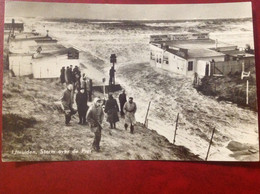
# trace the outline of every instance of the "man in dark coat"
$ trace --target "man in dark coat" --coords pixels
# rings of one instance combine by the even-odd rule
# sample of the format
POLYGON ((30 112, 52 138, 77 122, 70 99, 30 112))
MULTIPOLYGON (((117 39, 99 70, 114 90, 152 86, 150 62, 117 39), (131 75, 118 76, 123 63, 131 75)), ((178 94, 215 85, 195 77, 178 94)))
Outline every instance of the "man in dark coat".
POLYGON ((119 120, 118 115, 119 110, 117 102, 113 97, 112 94, 110 94, 108 99, 105 104, 105 113, 107 113, 107 120, 110 124, 110 128, 112 129, 113 127, 115 130, 116 126, 116 122, 120 121, 119 120))
POLYGON ((72 80, 74 84, 76 81, 77 70, 77 66, 75 66, 72 71, 72 80))
POLYGON ((123 108, 126 101, 127 101, 126 98, 125 90, 123 90, 121 94, 119 96, 120 108, 120 112, 121 116, 124 116, 124 112, 123 108))
POLYGON ((60 76, 60 80, 61 84, 65 83, 65 67, 62 67, 60 76))
POLYGON ((87 90, 87 83, 85 75, 84 75, 81 82, 80 83, 81 88, 85 89, 84 90, 84 93, 88 94, 86 93, 88 93, 87 90))
POLYGON ((88 109, 87 100, 87 95, 88 94, 84 93, 84 88, 81 88, 79 92, 77 93, 76 98, 77 107, 79 116, 79 124, 86 124, 86 114, 88 109))
POLYGON ((72 72, 70 68, 71 67, 67 67, 66 72, 66 83, 68 84, 72 84, 72 72))
POLYGON ((73 100, 72 96, 73 88, 73 87, 70 83, 67 87, 67 90, 65 90, 61 99, 62 104, 65 114, 65 124, 68 126, 71 119, 71 116, 77 112, 72 108, 73 100))

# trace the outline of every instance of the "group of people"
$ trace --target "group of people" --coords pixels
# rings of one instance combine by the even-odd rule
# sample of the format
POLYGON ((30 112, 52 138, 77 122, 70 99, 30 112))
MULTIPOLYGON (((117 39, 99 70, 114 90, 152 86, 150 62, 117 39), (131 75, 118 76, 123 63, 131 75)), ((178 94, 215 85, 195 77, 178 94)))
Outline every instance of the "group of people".
POLYGON ((136 103, 133 101, 133 97, 129 97, 128 102, 126 99, 126 95, 124 90, 119 96, 120 110, 117 102, 111 93, 109 95, 107 100, 102 100, 101 98, 97 97, 94 99, 92 105, 88 108, 88 98, 82 87, 76 95, 77 111, 73 109, 73 85, 69 84, 61 99, 62 104, 64 108, 65 116, 65 124, 70 125, 71 116, 78 112, 79 116, 79 124, 88 124, 91 130, 95 135, 94 140, 92 146, 93 150, 98 151, 100 150, 100 145, 102 125, 104 118, 105 114, 107 114, 107 120, 110 124, 111 129, 116 128, 116 123, 120 120, 118 115, 120 111, 121 117, 124 117, 125 121, 124 127, 126 131, 130 125, 130 131, 133 135, 134 131, 135 119, 135 113, 137 109, 136 103))
POLYGON ((75 66, 73 69, 72 65, 68 66, 66 67, 68 68, 62 67, 63 68, 59 71, 61 72, 60 76, 60 80, 63 85, 63 83, 70 84, 75 84, 75 83, 80 81, 81 76, 81 72, 78 67, 79 66, 75 66))
POLYGON ((86 124, 86 115, 88 108, 87 102, 92 100, 92 80, 87 78, 84 72, 81 77, 81 72, 78 67, 79 66, 75 66, 73 69, 71 65, 66 68, 62 67, 61 71, 60 80, 61 84, 66 84, 67 88, 66 87, 66 91, 64 91, 61 99, 63 108, 65 113, 65 125, 69 125, 71 118, 71 116, 77 112, 78 112, 79 116, 79 124, 86 124), (77 106, 77 111, 73 109, 74 95, 75 91, 76 93, 76 99, 75 99, 77 106))
MULTIPOLYGON (((94 140, 92 146, 93 150, 98 151, 100 150, 100 143, 101 137, 102 123, 104 119, 104 113, 108 114, 107 115, 107 120, 110 124, 110 128, 116 128, 116 124, 119 120, 119 115, 118 117, 119 109, 116 99, 114 99, 112 94, 110 94, 108 99, 105 103, 104 110, 104 112, 102 106, 104 103, 100 98, 95 98, 93 104, 88 111, 86 118, 89 123, 91 131, 95 134, 94 140)), ((121 111, 124 113, 125 122, 124 126, 126 131, 128 128, 129 125, 130 127, 130 131, 133 135, 134 131, 135 117, 135 113, 137 109, 136 103, 134 102, 133 101, 133 97, 129 97, 129 100, 122 104, 122 101, 120 101, 120 107, 122 107, 121 111)), ((124 94, 125 96, 125 94, 124 90, 122 94, 124 94)))
POLYGON ((61 99, 62 106, 65 114, 65 122, 66 126, 69 126, 72 115, 76 114, 78 111, 79 119, 79 124, 86 124, 86 115, 88 108, 88 95, 87 91, 83 88, 79 88, 81 89, 77 91, 76 98, 75 100, 77 105, 77 109, 76 111, 73 107, 74 99, 74 87, 72 84, 68 84, 67 87, 68 88, 64 91, 62 96, 61 99))
POLYGON ((83 87, 88 94, 88 98, 92 99, 91 98, 92 90, 92 85, 91 80, 87 79, 85 74, 84 72, 81 76, 81 72, 78 66, 76 65, 73 69, 72 65, 68 66, 66 67, 68 68, 62 67, 62 69, 60 71, 60 80, 61 84, 67 83, 65 84, 67 85, 71 84, 73 85, 73 89, 78 91, 79 92, 83 87))

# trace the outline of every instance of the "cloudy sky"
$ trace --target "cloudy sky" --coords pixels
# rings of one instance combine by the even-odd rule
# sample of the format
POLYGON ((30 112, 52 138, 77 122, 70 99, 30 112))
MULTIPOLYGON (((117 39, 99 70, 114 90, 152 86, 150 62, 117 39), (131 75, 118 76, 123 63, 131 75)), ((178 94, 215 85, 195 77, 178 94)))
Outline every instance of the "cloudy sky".
POLYGON ((252 17, 251 2, 236 3, 208 4, 182 4, 148 5, 150 4, 140 5, 98 4, 79 4, 73 3, 69 4, 65 3, 54 3, 30 2, 6 1, 5 16, 10 17, 35 17, 78 18, 90 19, 111 20, 171 20, 194 19, 206 19, 229 18, 239 18, 252 17))

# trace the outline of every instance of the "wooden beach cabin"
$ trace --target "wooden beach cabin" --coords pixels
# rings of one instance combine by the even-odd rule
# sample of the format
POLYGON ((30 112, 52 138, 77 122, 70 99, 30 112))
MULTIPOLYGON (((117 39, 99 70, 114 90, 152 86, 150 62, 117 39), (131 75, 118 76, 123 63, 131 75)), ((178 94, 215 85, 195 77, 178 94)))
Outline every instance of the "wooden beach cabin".
POLYGON ((60 44, 58 44, 58 41, 48 36, 37 36, 33 34, 22 33, 11 41, 9 47, 9 69, 12 70, 15 76, 23 76, 32 74, 34 78, 60 78, 60 71, 63 66, 66 67, 72 65, 73 67, 77 65, 78 66, 80 65, 79 58, 79 51, 73 47, 67 48, 60 44))
MULTIPOLYGON (((72 47, 70 48, 64 48, 54 52, 50 53, 43 53, 38 55, 33 59, 32 63, 32 67, 33 77, 36 78, 59 78, 60 76, 60 71, 62 67, 66 67, 72 65, 73 67, 77 66, 80 67, 79 54, 78 54, 74 57, 69 57, 70 52, 72 51, 72 47)), ((73 49, 73 51, 78 51, 75 49, 73 49)))
POLYGON ((22 76, 31 75, 32 73, 32 55, 30 54, 25 53, 21 53, 15 54, 17 53, 12 53, 10 54, 9 55, 9 70, 11 70, 14 74, 16 76, 22 76))

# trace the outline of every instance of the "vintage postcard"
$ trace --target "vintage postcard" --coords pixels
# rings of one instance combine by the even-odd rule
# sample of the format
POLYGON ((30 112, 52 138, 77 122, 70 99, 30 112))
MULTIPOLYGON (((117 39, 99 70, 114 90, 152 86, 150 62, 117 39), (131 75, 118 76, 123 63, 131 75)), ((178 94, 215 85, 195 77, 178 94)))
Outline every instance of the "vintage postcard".
POLYGON ((2 136, 2 160, 6 162, 11 161, 61 161, 84 160, 161 160, 196 161, 259 161, 259 141, 253 24, 251 3, 197 4, 135 5, 58 3, 5 1, 4 33, 3 98, 2 115, 3 119, 2 136))

